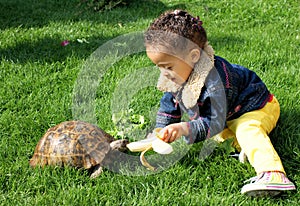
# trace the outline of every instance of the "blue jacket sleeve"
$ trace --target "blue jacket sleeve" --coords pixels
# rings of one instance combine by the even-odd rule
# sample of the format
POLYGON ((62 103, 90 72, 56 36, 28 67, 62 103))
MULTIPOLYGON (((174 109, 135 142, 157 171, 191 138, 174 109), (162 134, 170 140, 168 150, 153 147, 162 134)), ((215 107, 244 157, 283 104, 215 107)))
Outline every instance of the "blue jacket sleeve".
POLYGON ((198 142, 204 140, 213 136, 217 134, 223 130, 225 125, 226 119, 226 104, 226 100, 223 99, 223 90, 218 90, 220 91, 215 91, 210 95, 206 97, 202 105, 199 106, 199 111, 200 115, 195 119, 188 122, 189 126, 189 133, 190 133, 188 137, 184 137, 186 142, 189 144, 198 142))
POLYGON ((198 101, 198 114, 196 118, 188 122, 189 126, 189 133, 190 133, 188 137, 184 137, 186 142, 189 144, 198 142, 204 140, 213 136, 217 134, 223 130, 225 126, 226 121, 227 107, 226 92, 225 94, 224 86, 216 70, 211 72, 211 73, 206 83, 206 85, 201 94, 198 101))
POLYGON ((162 128, 168 125, 173 123, 177 123, 181 121, 181 112, 179 107, 176 103, 176 101, 172 94, 168 92, 166 92, 161 99, 160 103, 160 107, 156 117, 156 128, 162 128))

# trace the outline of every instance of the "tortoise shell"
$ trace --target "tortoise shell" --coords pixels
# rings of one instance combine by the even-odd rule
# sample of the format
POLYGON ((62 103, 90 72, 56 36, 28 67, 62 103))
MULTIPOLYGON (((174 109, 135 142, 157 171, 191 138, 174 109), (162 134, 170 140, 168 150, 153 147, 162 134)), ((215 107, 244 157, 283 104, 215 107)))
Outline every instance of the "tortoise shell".
POLYGON ((33 156, 30 161, 31 167, 50 165, 67 166, 65 165, 88 169, 92 167, 100 164, 111 149, 110 144, 116 139, 95 125, 81 121, 67 121, 50 128, 39 141, 35 149, 33 156))

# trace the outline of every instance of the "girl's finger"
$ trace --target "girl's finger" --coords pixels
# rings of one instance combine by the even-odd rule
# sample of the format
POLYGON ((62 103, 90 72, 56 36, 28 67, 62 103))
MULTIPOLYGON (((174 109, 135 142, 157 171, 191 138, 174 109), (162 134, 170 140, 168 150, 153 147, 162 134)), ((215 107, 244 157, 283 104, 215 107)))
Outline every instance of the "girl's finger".
POLYGON ((163 138, 162 139, 163 141, 168 142, 169 140, 169 133, 167 129, 164 129, 163 134, 163 138))
POLYGON ((175 129, 172 133, 171 138, 170 136, 169 142, 172 142, 176 140, 177 136, 177 132, 175 129))

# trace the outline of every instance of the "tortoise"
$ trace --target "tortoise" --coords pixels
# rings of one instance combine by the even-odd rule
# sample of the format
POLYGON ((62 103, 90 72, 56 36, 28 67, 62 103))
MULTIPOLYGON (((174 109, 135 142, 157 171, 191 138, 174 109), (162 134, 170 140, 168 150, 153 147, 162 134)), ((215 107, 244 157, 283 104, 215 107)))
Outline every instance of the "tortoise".
POLYGON ((114 151, 125 151, 127 147, 125 146, 129 143, 127 139, 122 139, 118 140, 95 125, 82 121, 65 121, 47 130, 36 146, 33 156, 29 162, 31 167, 50 165, 59 166, 70 166, 78 168, 84 168, 91 171, 91 178, 95 178, 101 174, 103 165, 108 162, 114 151))

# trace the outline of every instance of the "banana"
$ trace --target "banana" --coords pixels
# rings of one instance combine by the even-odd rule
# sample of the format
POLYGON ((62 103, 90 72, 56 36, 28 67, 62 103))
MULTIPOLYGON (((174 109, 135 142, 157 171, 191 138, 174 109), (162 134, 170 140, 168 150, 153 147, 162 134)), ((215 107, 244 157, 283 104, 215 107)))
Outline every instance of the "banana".
POLYGON ((135 152, 141 152, 140 159, 141 162, 143 166, 147 167, 149 170, 154 171, 155 169, 156 168, 149 164, 145 157, 145 153, 150 150, 152 149, 156 152, 160 154, 168 154, 172 152, 173 150, 172 146, 169 144, 161 140, 162 138, 159 133, 159 131, 162 129, 160 128, 156 128, 154 131, 154 135, 146 139, 135 142, 134 142, 127 144, 127 147, 130 151, 135 152))
POLYGON ((152 147, 154 151, 160 154, 170 154, 173 150, 172 146, 169 144, 165 142, 160 139, 157 139, 152 142, 152 147))
POLYGON ((151 137, 149 138, 135 142, 134 142, 127 144, 127 147, 130 151, 135 152, 141 152, 152 146, 152 142, 156 139, 158 138, 155 137, 151 137))

